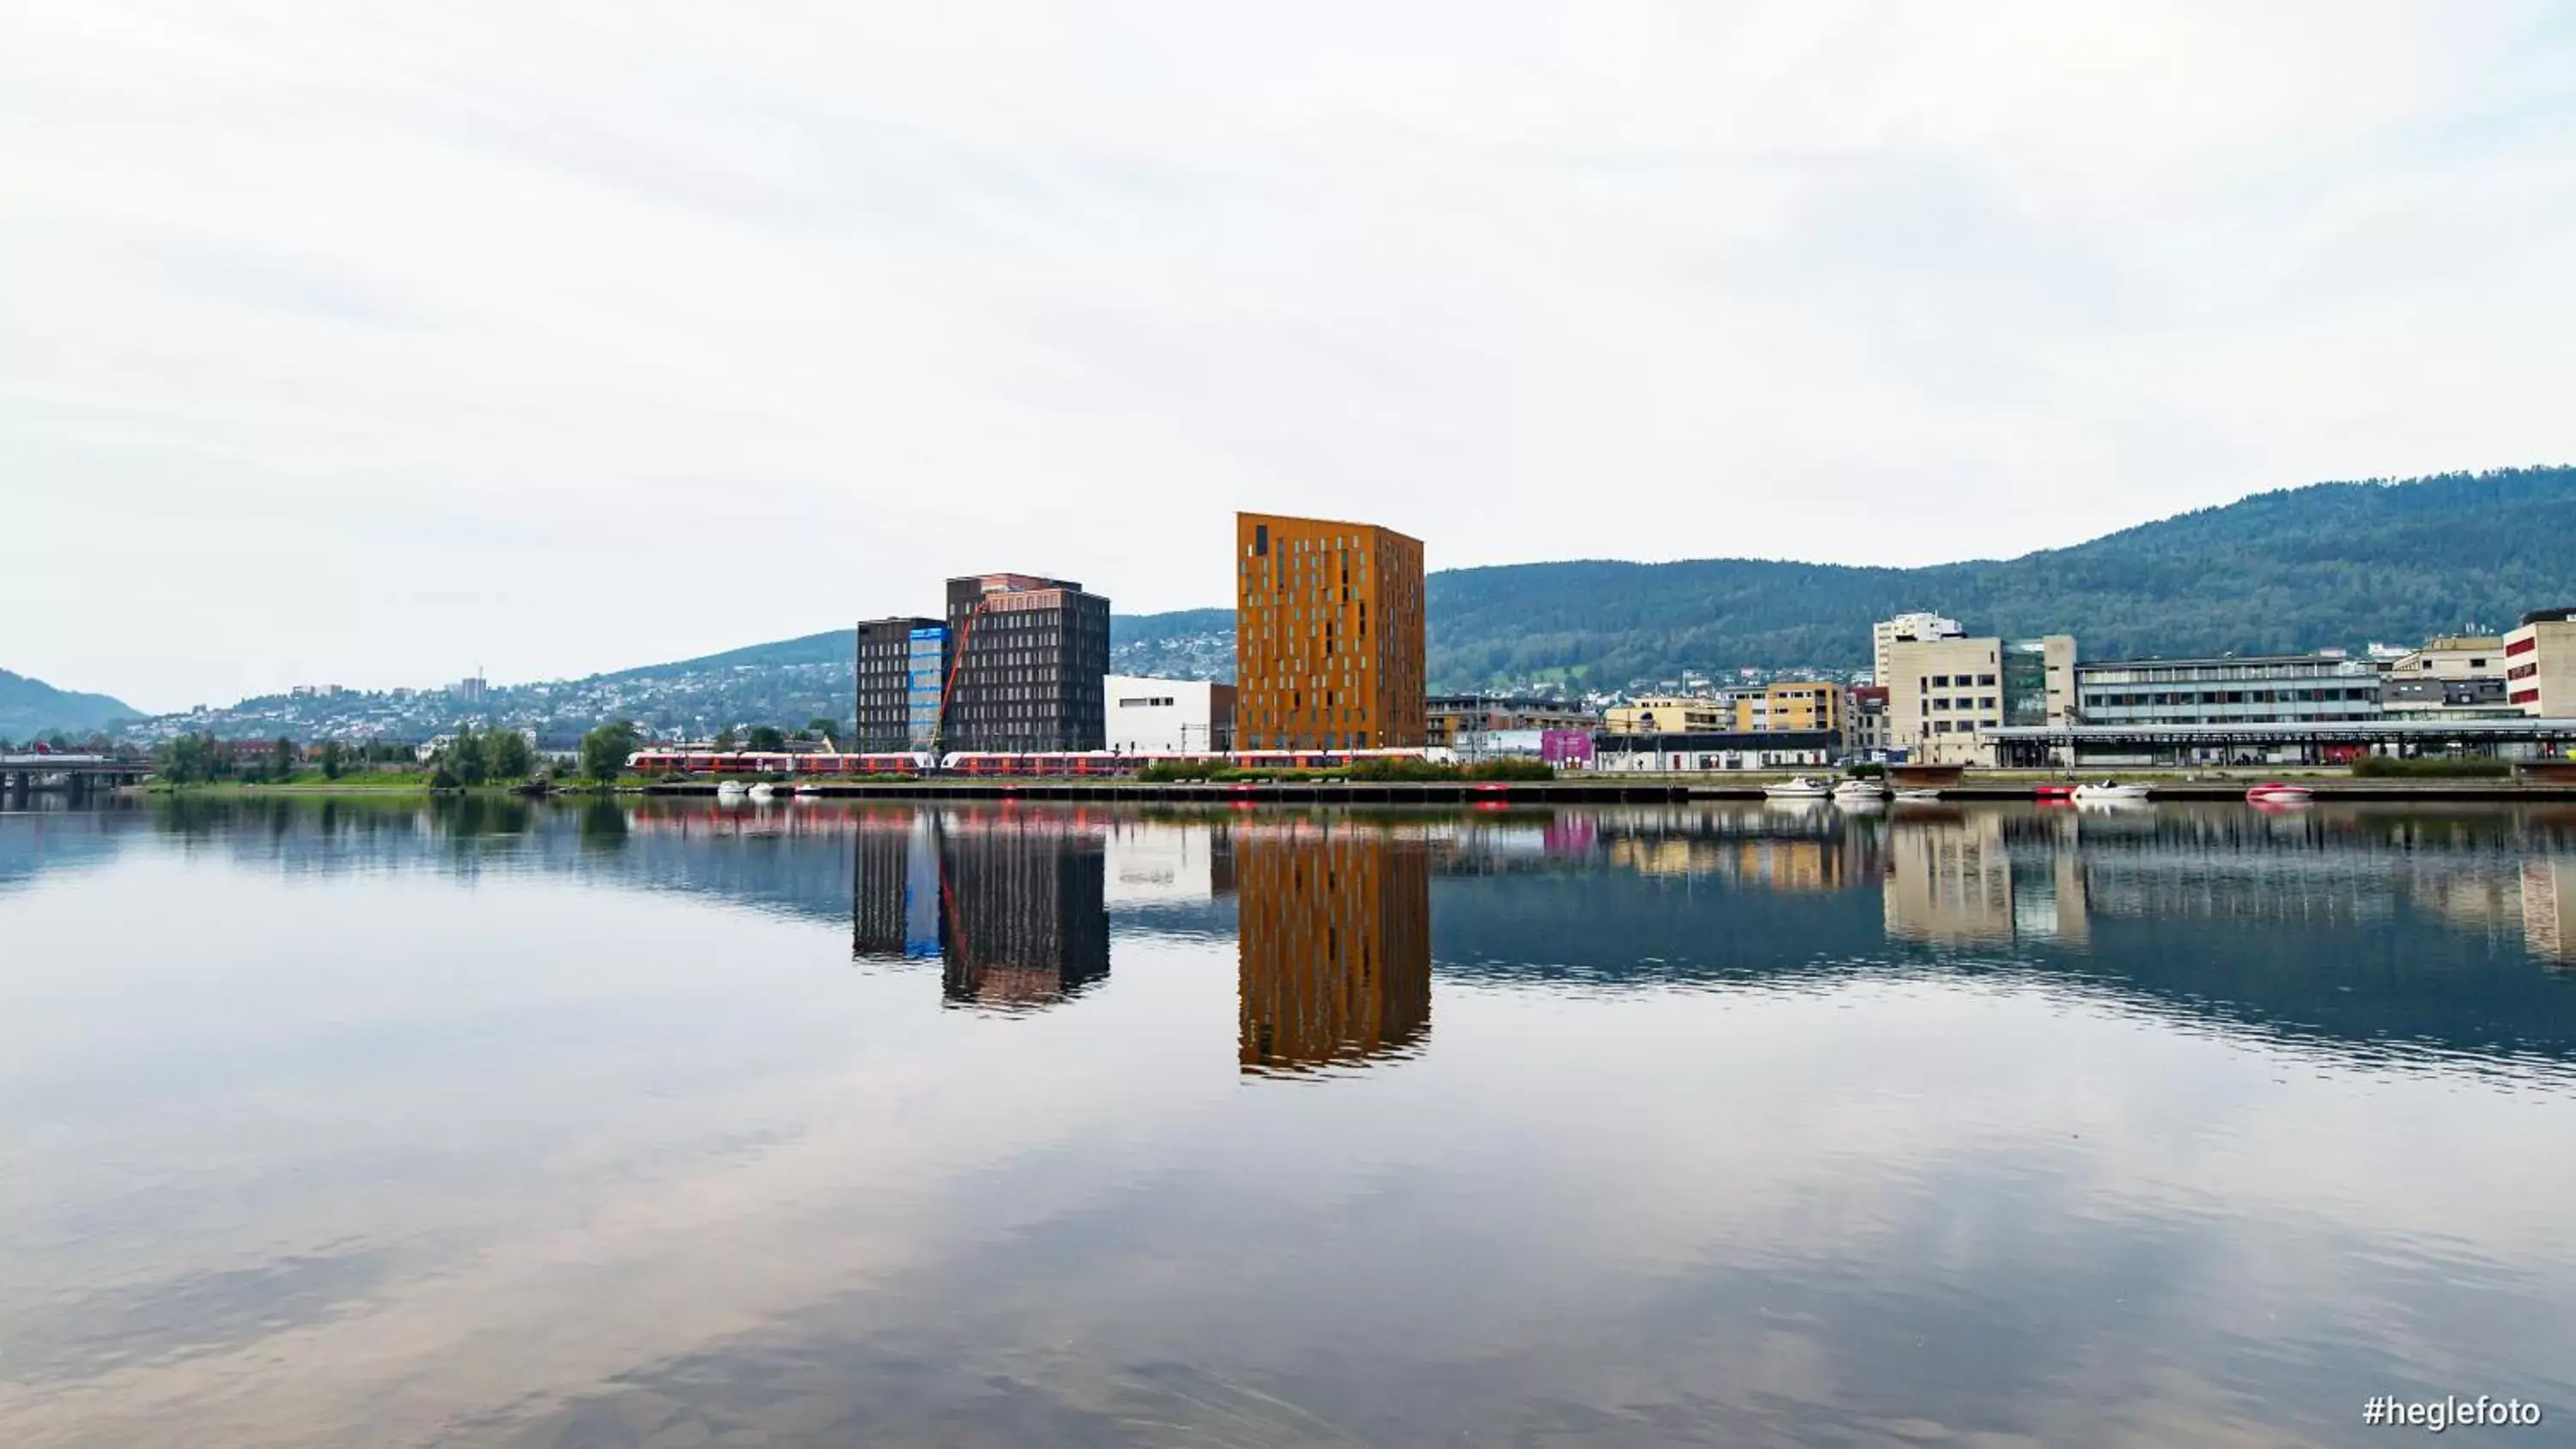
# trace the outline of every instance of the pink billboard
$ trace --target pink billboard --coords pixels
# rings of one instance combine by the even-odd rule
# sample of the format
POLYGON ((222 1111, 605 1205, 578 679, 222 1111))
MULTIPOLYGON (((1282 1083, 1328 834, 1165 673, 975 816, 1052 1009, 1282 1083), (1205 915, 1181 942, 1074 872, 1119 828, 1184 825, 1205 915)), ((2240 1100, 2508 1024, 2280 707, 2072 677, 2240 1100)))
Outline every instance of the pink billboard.
POLYGON ((1549 729, 1541 732, 1540 751, 1542 761, 1553 766, 1589 767, 1594 757, 1592 732, 1584 729, 1549 729))

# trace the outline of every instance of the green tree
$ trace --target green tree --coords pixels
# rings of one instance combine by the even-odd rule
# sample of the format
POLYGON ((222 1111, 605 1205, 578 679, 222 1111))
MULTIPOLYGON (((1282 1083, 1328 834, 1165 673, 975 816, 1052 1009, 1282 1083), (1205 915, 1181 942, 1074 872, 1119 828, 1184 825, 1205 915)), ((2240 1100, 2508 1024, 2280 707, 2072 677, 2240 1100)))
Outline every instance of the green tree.
POLYGON ((494 731, 484 736, 484 752, 489 773, 494 779, 515 780, 528 778, 534 772, 534 755, 527 738, 516 730, 503 729, 494 731))
POLYGON ((469 787, 481 785, 490 777, 484 736, 467 726, 462 728, 444 753, 443 761, 444 769, 459 785, 469 787))
POLYGON ((637 748, 638 736, 634 725, 630 721, 618 720, 598 726, 584 734, 581 744, 581 763, 584 776, 602 784, 614 781, 637 748))
POLYGON ((804 733, 807 737, 817 740, 826 740, 832 738, 839 733, 839 726, 837 721, 816 716, 808 721, 804 733))
POLYGON ((733 728, 729 725, 717 730, 712 742, 714 749, 721 751, 731 750, 735 748, 736 737, 733 728))
POLYGON ((271 772, 275 780, 282 783, 290 779, 296 769, 299 757, 298 747, 291 737, 282 734, 273 742, 271 772))
POLYGON ((211 781, 218 774, 218 763, 211 735, 180 735, 159 748, 157 763, 158 772, 167 783, 181 786, 211 781))
POLYGON ((782 750, 785 745, 785 738, 781 730, 773 726, 761 725, 752 727, 748 734, 747 748, 753 751, 772 752, 782 750))
POLYGON ((337 780, 343 773, 346 756, 345 748, 339 740, 325 740, 320 749, 320 768, 326 780, 337 780))

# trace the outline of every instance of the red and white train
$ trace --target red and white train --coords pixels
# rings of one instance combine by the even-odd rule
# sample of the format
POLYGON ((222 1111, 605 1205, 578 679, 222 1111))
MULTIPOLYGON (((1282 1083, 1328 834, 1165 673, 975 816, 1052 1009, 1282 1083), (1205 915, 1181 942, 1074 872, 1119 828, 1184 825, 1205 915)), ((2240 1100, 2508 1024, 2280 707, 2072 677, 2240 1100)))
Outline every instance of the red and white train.
POLYGON ((936 759, 927 752, 851 753, 832 751, 771 751, 647 748, 629 755, 626 768, 640 773, 730 776, 764 776, 772 774, 813 777, 855 775, 923 774, 935 769, 936 759))
POLYGON ((1342 767, 1370 759, 1402 759, 1448 763, 1456 759, 1452 750, 1434 747, 1410 749, 1334 749, 1172 753, 1125 753, 1112 751, 893 753, 726 751, 695 749, 643 749, 629 755, 628 769, 645 774, 818 777, 858 775, 918 775, 938 773, 974 777, 1103 777, 1133 775, 1156 763, 1216 763, 1239 769, 1321 769, 1342 767))
POLYGON ((939 759, 942 773, 969 776, 1131 776, 1154 764, 1219 764, 1238 769, 1322 769, 1344 767, 1372 758, 1453 762, 1454 752, 1444 748, 1405 749, 1331 749, 1169 753, 1092 751, 1088 752, 949 752, 939 759))

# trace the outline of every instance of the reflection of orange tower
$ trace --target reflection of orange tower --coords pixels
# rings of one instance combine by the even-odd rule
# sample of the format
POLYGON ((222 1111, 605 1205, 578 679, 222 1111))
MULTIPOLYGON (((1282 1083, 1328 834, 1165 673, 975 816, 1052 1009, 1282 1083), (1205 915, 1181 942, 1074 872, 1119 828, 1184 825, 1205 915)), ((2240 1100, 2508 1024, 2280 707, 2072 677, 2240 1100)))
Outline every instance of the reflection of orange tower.
POLYGON ((1296 1071, 1340 1060, 1356 1060, 1409 1045, 1427 1029, 1430 1003, 1429 859, 1423 842, 1398 840, 1379 830, 1341 823, 1237 832, 1233 843, 1239 900, 1240 1062, 1247 1072, 1296 1071))

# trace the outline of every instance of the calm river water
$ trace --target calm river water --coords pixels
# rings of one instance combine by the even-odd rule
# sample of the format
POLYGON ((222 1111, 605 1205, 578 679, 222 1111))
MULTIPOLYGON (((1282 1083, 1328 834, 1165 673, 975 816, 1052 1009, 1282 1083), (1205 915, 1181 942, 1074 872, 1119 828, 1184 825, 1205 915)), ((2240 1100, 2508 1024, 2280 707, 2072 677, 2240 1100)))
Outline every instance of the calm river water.
POLYGON ((2382 1443, 2423 1431, 2362 1428, 2365 1397, 2518 1396, 2545 1406, 2543 1428, 2455 1430, 2443 1442, 2576 1442, 2576 809, 2387 809, 1658 808, 1440 814, 815 805, 397 806, 307 802, 0 814, 0 1445, 157 1445, 2241 1445, 2382 1443))

